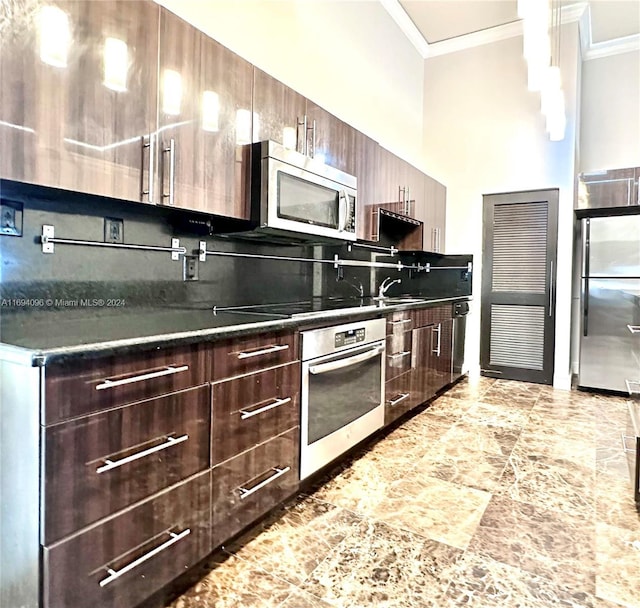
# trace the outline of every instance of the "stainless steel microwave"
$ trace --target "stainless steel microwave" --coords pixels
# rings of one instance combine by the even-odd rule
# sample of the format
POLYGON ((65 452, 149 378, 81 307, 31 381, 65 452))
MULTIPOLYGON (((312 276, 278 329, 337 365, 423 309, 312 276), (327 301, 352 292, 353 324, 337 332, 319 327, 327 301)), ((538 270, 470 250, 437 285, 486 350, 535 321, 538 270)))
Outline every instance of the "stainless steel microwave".
POLYGON ((256 230, 264 233, 302 238, 316 237, 352 241, 356 241, 356 219, 357 181, 355 177, 272 141, 251 144, 251 220, 257 224, 256 230))

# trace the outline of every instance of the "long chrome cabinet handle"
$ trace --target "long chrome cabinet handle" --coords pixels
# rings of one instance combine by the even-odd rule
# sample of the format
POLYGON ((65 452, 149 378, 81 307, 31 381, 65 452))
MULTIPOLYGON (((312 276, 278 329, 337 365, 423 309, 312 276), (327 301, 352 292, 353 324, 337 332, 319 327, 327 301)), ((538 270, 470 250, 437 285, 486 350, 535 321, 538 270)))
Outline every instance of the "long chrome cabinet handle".
POLYGON ((240 410, 241 420, 244 420, 267 411, 278 407, 285 404, 289 403, 293 400, 290 397, 282 399, 277 398, 271 403, 258 409, 249 411, 245 410, 240 410))
POLYGON ((376 347, 375 349, 350 357, 312 366, 309 367, 309 373, 316 375, 345 368, 371 359, 381 354, 385 348, 381 347, 376 347))
POLYGON ((155 162, 155 134, 149 134, 148 141, 145 136, 141 136, 141 177, 140 181, 141 197, 148 196, 147 201, 150 203, 154 203, 154 184, 155 162), (148 189, 144 189, 144 161, 145 151, 148 147, 149 151, 148 189))
POLYGON ((168 194, 164 194, 164 181, 165 169, 164 158, 162 165, 162 192, 161 196, 163 203, 165 198, 168 198, 168 205, 175 205, 175 177, 176 153, 175 138, 170 138, 168 147, 163 147, 162 150, 163 154, 169 153, 169 190, 168 194))
POLYGON ((548 315, 550 318, 554 315, 552 314, 553 308, 553 291, 554 287, 553 276, 554 264, 553 259, 550 263, 549 286, 549 310, 548 315))
POLYGON ((627 446, 626 440, 631 440, 632 442, 637 440, 637 438, 632 436, 628 436, 623 433, 621 435, 623 450, 625 452, 633 453, 636 451, 635 447, 629 448, 627 446))
POLYGON ((583 260, 583 277, 584 285, 583 308, 583 336, 587 338, 588 334, 589 295, 590 251, 590 218, 583 219, 584 237, 583 260))
POLYGON ((441 332, 442 328, 441 324, 438 324, 438 326, 434 328, 432 328, 432 332, 438 333, 437 334, 437 345, 435 349, 432 349, 432 353, 439 357, 441 353, 441 332))
POLYGON ((238 360, 244 359, 251 358, 268 354, 284 350, 289 349, 289 345, 275 345, 258 351, 242 352, 237 355, 238 360))
POLYGON ((315 155, 316 141, 316 122, 315 118, 312 122, 312 128, 311 126, 312 133, 311 150, 309 156, 313 159, 315 155))
POLYGON ((404 357, 411 354, 411 351, 403 351, 401 352, 389 355, 387 355, 388 358, 393 359, 404 357))
POLYGON ((184 365, 179 367, 169 366, 160 371, 143 374, 119 380, 105 380, 100 384, 96 385, 95 390, 102 390, 133 383, 164 376, 176 374, 190 369, 188 365, 184 365))
POLYGON ((636 333, 640 333, 640 326, 638 325, 629 325, 628 323, 627 327, 632 334, 636 333))
POLYGON ((96 473, 100 474, 122 466, 129 463, 163 450, 188 440, 189 436, 186 434, 177 438, 171 436, 167 437, 166 442, 116 461, 112 461, 108 459, 103 460, 105 464, 96 469, 96 473))
POLYGON ((249 489, 242 487, 239 488, 240 498, 241 500, 246 498, 274 481, 291 470, 289 466, 283 468, 277 467, 273 467, 274 474, 269 477, 255 486, 249 489))
POLYGON ((392 400, 389 400, 389 406, 394 406, 400 403, 410 397, 410 393, 402 393, 396 398, 392 400))
POLYGON ((110 568, 107 569, 109 576, 99 582, 100 587, 104 587, 117 579, 126 573, 139 566, 148 560, 184 538, 190 534, 191 530, 188 528, 179 533, 167 532, 171 537, 169 540, 120 569, 116 571, 110 568))

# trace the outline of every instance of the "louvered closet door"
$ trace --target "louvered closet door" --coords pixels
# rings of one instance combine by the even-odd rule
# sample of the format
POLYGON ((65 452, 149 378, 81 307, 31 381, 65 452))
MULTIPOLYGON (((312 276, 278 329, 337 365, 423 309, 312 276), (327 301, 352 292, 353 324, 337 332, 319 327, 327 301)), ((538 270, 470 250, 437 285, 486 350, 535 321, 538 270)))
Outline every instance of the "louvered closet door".
POLYGON ((484 196, 483 241, 481 314, 481 368, 484 375, 502 378, 551 384, 553 379, 555 331, 554 312, 558 190, 523 192, 484 196))

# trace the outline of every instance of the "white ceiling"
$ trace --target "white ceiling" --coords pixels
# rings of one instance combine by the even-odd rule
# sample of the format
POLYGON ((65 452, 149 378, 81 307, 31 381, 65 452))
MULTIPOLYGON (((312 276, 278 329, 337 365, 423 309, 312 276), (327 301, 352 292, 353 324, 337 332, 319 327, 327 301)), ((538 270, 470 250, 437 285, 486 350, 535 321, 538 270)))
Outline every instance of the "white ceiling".
MULTIPOLYGON (((428 44, 432 44, 516 22, 517 20, 517 0, 399 0, 400 5, 411 19, 428 44)), ((580 2, 576 0, 564 0, 562 4, 563 10, 573 5, 583 5, 590 8, 591 43, 601 43, 640 34, 640 0, 588 0, 580 2)))

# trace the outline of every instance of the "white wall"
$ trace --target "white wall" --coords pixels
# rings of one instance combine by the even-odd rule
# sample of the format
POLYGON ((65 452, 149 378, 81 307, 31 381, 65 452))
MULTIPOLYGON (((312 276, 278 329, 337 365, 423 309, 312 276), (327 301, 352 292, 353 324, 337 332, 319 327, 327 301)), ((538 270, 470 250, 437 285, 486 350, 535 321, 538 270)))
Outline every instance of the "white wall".
POLYGON ((582 88, 582 103, 580 161, 580 172, 586 172, 604 169, 640 166, 640 50, 586 61, 583 65, 582 88))
POLYGON ((283 0, 156 0, 250 62, 288 85, 368 135, 398 155, 415 164, 420 161, 422 130, 423 60, 377 0, 305 2, 283 0))
POLYGON ((480 316, 483 194, 553 188, 560 190, 556 315, 556 339, 554 385, 568 389, 570 378, 570 346, 573 191, 575 168, 576 109, 580 66, 578 28, 576 23, 563 26, 561 66, 567 109, 567 132, 563 142, 550 142, 547 138, 538 95, 527 91, 526 65, 522 56, 522 38, 514 38, 429 59, 425 63, 424 164, 435 177, 447 185, 447 253, 474 253, 474 298, 467 342, 467 361, 471 372, 479 372, 480 316))

